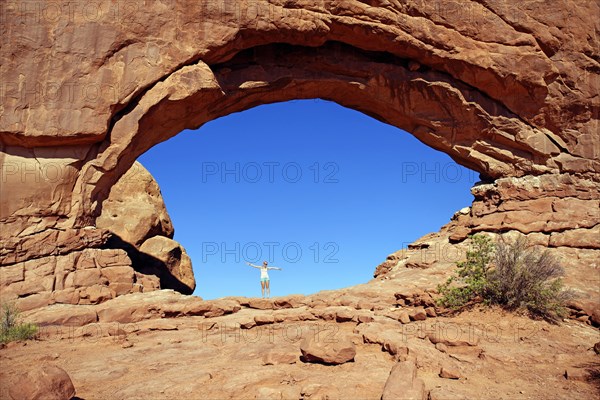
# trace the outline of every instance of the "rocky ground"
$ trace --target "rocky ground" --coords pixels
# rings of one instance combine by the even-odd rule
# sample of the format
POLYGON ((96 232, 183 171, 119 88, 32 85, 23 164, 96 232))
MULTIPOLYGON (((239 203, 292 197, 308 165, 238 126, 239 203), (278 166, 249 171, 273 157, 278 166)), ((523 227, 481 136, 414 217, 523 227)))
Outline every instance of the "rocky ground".
POLYGON ((55 365, 67 371, 80 399, 228 399, 389 399, 408 398, 453 399, 597 399, 600 392, 600 356, 595 353, 594 344, 600 341, 600 331, 590 323, 590 318, 567 319, 556 325, 496 309, 473 309, 459 315, 437 315, 432 302, 432 290, 449 272, 448 263, 435 263, 428 268, 394 268, 365 284, 341 290, 327 291, 308 296, 297 295, 268 299, 234 297, 208 301, 167 290, 125 295, 98 305, 57 304, 26 313, 27 320, 39 322, 42 328, 36 340, 9 344, 0 350, 0 398, 6 398, 24 371, 55 365))

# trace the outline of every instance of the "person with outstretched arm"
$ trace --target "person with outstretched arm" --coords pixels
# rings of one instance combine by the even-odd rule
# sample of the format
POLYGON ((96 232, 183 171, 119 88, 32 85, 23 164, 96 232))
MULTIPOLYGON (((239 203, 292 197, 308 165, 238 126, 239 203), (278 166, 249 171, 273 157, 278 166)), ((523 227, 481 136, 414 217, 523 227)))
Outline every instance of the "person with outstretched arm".
POLYGON ((265 292, 267 293, 267 297, 270 297, 270 288, 268 270, 282 270, 281 268, 275 267, 269 267, 267 261, 264 261, 262 266, 254 265, 248 262, 246 263, 250 266, 259 269, 261 274, 260 276, 261 290, 262 298, 265 298, 265 292))

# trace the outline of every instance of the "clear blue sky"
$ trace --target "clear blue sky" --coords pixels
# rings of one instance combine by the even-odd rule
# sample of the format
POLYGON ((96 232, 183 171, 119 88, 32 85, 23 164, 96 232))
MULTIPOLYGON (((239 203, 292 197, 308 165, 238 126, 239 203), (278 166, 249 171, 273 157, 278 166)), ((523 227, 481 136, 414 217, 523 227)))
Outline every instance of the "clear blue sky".
POLYGON ((259 271, 246 265, 245 260, 258 264, 265 260, 284 271, 270 271, 272 296, 300 293, 309 294, 320 290, 340 288, 368 281, 377 265, 389 254, 447 223, 454 212, 471 204, 472 198, 469 189, 478 178, 477 174, 456 164, 446 155, 423 144, 406 132, 378 121, 359 112, 322 100, 303 100, 261 106, 215 120, 194 131, 187 130, 143 154, 139 160, 152 174, 159 184, 175 229, 175 239, 185 247, 192 260, 197 284, 195 294, 207 299, 233 295, 260 296, 259 271))

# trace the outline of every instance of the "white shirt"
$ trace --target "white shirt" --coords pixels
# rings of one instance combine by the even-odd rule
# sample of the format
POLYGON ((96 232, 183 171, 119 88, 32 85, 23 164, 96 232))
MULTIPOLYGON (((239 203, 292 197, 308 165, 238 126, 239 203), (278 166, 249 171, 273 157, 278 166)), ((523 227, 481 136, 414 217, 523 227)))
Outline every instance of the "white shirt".
POLYGON ((268 279, 269 278, 268 273, 268 267, 260 267, 260 273, 261 273, 260 277, 261 279, 266 278, 268 279))

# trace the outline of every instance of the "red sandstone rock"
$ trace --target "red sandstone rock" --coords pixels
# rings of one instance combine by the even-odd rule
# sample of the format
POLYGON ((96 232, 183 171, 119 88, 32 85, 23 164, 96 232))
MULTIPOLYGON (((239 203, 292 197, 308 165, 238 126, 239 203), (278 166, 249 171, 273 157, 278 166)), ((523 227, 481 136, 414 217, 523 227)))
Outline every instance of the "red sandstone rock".
POLYGON ((401 361, 395 364, 391 371, 384 388, 381 399, 386 400, 406 399, 409 400, 423 400, 427 398, 427 392, 425 391, 424 382, 420 379, 417 378, 417 372, 416 365, 414 360, 408 360, 406 361, 401 361))
POLYGON ((123 175, 111 189, 108 198, 102 205, 102 212, 95 222, 97 227, 106 229, 116 234, 124 241, 139 248, 145 240, 157 235, 172 238, 174 233, 171 221, 167 211, 158 185, 152 176, 139 162, 135 162, 131 168, 123 175))
POLYGON ((439 375, 441 378, 450 379, 459 379, 461 376, 459 372, 454 369, 450 368, 446 368, 442 367, 440 371, 439 375))
POLYGON ((353 360, 356 354, 356 350, 355 346, 349 338, 340 338, 330 339, 323 337, 316 337, 309 335, 302 341, 300 348, 302 355, 302 362, 319 363, 336 365, 345 363, 353 360))
POLYGON ((427 319, 427 314, 423 308, 419 307, 410 311, 409 312, 409 316, 411 320, 418 321, 423 321, 427 319))
POLYGON ((196 283, 194 277, 191 261, 189 257, 181 245, 172 239, 162 236, 154 236, 143 243, 140 247, 140 252, 145 256, 142 260, 149 266, 154 266, 159 271, 161 279, 161 286, 164 288, 171 288, 186 294, 191 294, 195 288, 196 283))
POLYGON ((91 323, 95 323, 98 319, 97 314, 93 306, 82 306, 62 304, 57 304, 38 310, 34 310, 27 313, 25 315, 27 321, 41 326, 53 325, 75 327, 83 326, 91 323))
POLYGON ((432 343, 437 345, 439 343, 443 344, 447 346, 476 346, 479 341, 479 337, 470 337, 469 333, 461 332, 457 332, 460 334, 456 338, 456 331, 452 329, 451 334, 440 332, 435 332, 428 335, 429 339, 432 343))
POLYGON ((254 322, 255 320, 256 325, 260 325, 271 324, 275 322, 274 316, 273 315, 265 314, 259 314, 254 317, 254 322))
POLYGON ((581 368, 569 368, 564 372, 564 377, 569 380, 580 381, 585 381, 587 380, 589 375, 585 369, 581 368))
POLYGON ((16 400, 39 400, 43 399, 54 400, 69 400, 75 396, 76 391, 70 378, 66 371, 55 365, 44 363, 42 365, 36 366, 31 366, 29 371, 20 375, 10 388, 9 392, 11 397, 16 400))
MULTIPOLYGON (((52 19, 35 20, 39 35, 27 36, 31 15, 13 16, 20 4, 6 10, 6 56, 0 66, 0 75, 6 84, 1 124, 5 177, 3 189, 12 196, 1 196, 1 216, 8 238, 77 225, 89 225, 100 213, 102 204, 114 184, 145 150, 183 130, 256 104, 298 98, 322 97, 376 115, 393 125, 404 128, 428 144, 451 155, 456 161, 494 178, 564 174, 590 183, 599 170, 597 116, 592 112, 598 105, 596 81, 588 78, 597 49, 588 41, 588 32, 594 31, 595 2, 578 3, 576 17, 564 19, 561 13, 538 3, 519 10, 518 19, 509 4, 468 2, 464 6, 470 16, 423 4, 381 6, 362 2, 328 2, 307 6, 275 5, 264 0, 255 3, 260 15, 203 8, 187 2, 170 8, 158 3, 136 11, 154 16, 136 24, 125 24, 106 13, 93 21, 79 18, 77 44, 70 47, 72 33, 52 19), (56 179, 39 179, 35 185, 23 185, 22 165, 47 176, 51 164, 58 173, 56 179), (57 95, 31 99, 31 85, 62 81, 57 95), (81 92, 100 81, 107 89, 91 99, 81 92), (260 51, 253 64, 244 63, 245 50, 260 51), (9 39, 28 37, 28 47, 9 39), (196 26, 197 30, 182 30, 180 26, 196 26)), ((528 229, 515 218, 510 224, 528 229)), ((563 189, 560 195, 583 188, 563 189)), ((509 197, 521 196, 517 188, 509 197)))

